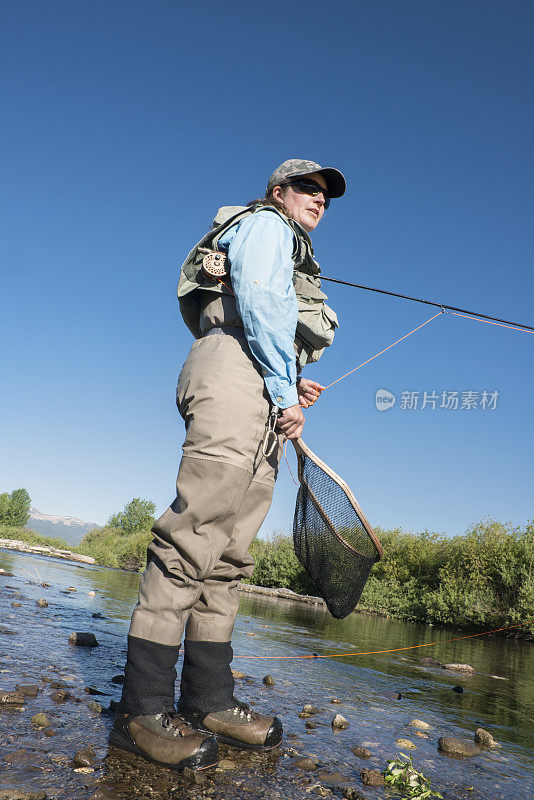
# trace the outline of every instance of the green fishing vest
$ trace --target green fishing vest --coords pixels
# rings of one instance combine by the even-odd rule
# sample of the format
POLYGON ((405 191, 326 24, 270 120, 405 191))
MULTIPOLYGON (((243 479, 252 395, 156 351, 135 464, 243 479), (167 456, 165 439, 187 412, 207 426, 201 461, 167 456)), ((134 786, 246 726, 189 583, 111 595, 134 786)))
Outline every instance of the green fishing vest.
POLYGON ((219 281, 213 281, 206 277, 202 270, 203 249, 218 250, 218 242, 228 229, 250 215, 264 209, 277 214, 292 229, 294 242, 293 260, 294 264, 293 280, 298 306, 298 318, 295 340, 295 352, 298 372, 305 364, 317 361, 326 347, 332 344, 338 322, 336 314, 325 302, 327 296, 321 291, 320 268, 313 258, 313 251, 310 237, 299 225, 272 206, 255 205, 250 207, 236 206, 221 207, 214 220, 214 227, 193 247, 182 266, 177 292, 181 314, 188 328, 196 338, 200 338, 201 292, 209 292, 231 296, 231 292, 219 281))

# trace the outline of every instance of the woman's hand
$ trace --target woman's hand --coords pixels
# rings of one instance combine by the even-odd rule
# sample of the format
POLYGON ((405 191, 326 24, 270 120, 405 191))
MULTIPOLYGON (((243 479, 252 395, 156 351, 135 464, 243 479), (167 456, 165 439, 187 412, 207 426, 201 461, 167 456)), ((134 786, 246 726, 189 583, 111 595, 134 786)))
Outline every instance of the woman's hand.
POLYGON ((282 410, 278 418, 277 425, 277 430, 283 434, 288 439, 297 439, 301 436, 304 425, 305 419, 300 405, 295 405, 282 410))
POLYGON ((313 405, 325 388, 325 387, 318 383, 305 378, 297 378, 297 390, 299 403, 303 408, 307 408, 313 405))

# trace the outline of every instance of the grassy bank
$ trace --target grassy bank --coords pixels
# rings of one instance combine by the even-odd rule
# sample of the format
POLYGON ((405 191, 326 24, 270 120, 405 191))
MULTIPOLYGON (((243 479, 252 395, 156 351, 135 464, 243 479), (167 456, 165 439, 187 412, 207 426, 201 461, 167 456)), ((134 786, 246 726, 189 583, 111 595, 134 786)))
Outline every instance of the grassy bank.
MULTIPOLYGON (((518 630, 534 633, 534 522, 518 528, 497 521, 485 520, 470 528, 466 533, 450 538, 426 531, 422 533, 376 529, 384 548, 384 559, 374 566, 357 608, 389 614, 398 618, 426 623, 448 624, 469 629, 496 628, 521 622, 533 621, 518 630)), ((0 538, 22 539, 30 544, 46 544, 92 556, 102 566, 142 571, 146 562, 146 548, 151 538, 150 530, 130 532, 112 525, 89 532, 77 548, 70 548, 60 539, 51 539, 20 527, 0 525, 0 538)), ((295 556, 290 536, 276 535, 269 541, 258 539, 252 544, 251 553, 255 560, 255 567, 249 583, 272 588, 288 588, 298 593, 315 595, 317 591, 295 556)))
MULTIPOLYGON (((384 559, 374 566, 357 608, 386 613, 402 619, 427 623, 446 624, 472 629, 495 628, 532 621, 517 631, 534 633, 534 522, 520 529, 497 521, 485 520, 471 527, 466 533, 450 538, 426 531, 422 533, 376 529, 384 548, 384 559)), ((291 539, 286 536, 278 536, 269 542, 258 540, 250 548, 256 564, 250 583, 264 586, 289 588, 298 593, 316 594, 314 587, 293 553, 291 539)))

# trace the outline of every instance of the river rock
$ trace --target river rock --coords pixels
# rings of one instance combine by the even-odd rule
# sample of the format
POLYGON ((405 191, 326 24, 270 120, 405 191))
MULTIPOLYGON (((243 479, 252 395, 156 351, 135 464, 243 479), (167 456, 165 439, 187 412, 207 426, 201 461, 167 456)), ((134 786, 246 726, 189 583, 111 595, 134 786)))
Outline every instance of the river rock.
POLYGON ((363 759, 368 759, 372 757, 372 752, 367 748, 362 746, 359 746, 351 748, 352 753, 356 756, 363 759))
POLYGON ((364 785, 372 787, 382 787, 386 785, 383 774, 375 770, 363 770, 360 774, 361 779, 364 785))
POLYGON ((342 714, 337 714, 333 719, 331 723, 332 728, 336 730, 344 730, 348 728, 349 724, 348 720, 341 715, 342 714))
POLYGON ((182 775, 184 779, 196 785, 201 785, 205 783, 207 779, 205 774, 204 774, 198 770, 194 770, 188 767, 185 767, 182 772, 182 775))
POLYGON ((111 678, 112 683, 121 685, 124 684, 125 679, 125 675, 120 674, 111 678))
POLYGON ((36 601, 36 606, 41 608, 45 608, 49 605, 46 599, 41 598, 36 601))
POLYGON ((92 590, 88 592, 88 596, 90 597, 94 597, 96 596, 96 592, 92 590))
POLYGON ((385 692, 381 692, 381 696, 385 697, 389 699, 399 700, 402 698, 402 694, 399 692, 387 691, 385 692))
POLYGON ((87 686, 84 689, 84 693, 87 694, 94 696, 108 696, 108 693, 102 691, 93 687, 87 686))
POLYGON ((63 689, 61 689, 51 694, 51 698, 54 702, 58 703, 62 703, 66 702, 72 698, 71 693, 63 689))
POLYGON ((347 800, 366 800, 366 798, 358 792, 355 788, 351 787, 345 787, 343 790, 343 797, 347 800))
POLYGON ((471 666, 467 664, 455 663, 442 664, 443 669, 451 671, 461 672, 470 674, 475 673, 475 669, 471 666))
POLYGON ((320 713, 318 708, 311 704, 306 704, 303 708, 303 713, 307 714, 312 715, 320 713))
POLYGON ((96 754, 92 747, 88 746, 81 749, 76 752, 73 759, 73 765, 77 767, 95 767, 98 763, 98 759, 96 758, 96 754))
POLYGON ((269 674, 264 677, 263 680, 264 685, 269 686, 274 686, 276 682, 273 677, 269 674))
POLYGON ((416 719, 414 719, 408 723, 411 727, 426 731, 431 729, 432 727, 431 725, 426 722, 422 720, 416 719))
POLYGON ((452 687, 452 691, 456 692, 457 693, 462 693, 464 692, 464 688, 462 686, 458 685, 452 687))
POLYGON ((331 786, 338 786, 346 782, 345 776, 341 773, 337 771, 332 772, 317 772, 314 777, 314 778, 323 782, 331 786))
POLYGON ((31 722, 37 727, 42 728, 46 728, 50 727, 50 721, 46 714, 40 712, 36 714, 31 718, 31 722))
POLYGON ((474 741, 477 745, 490 748, 497 748, 501 746, 495 741, 493 737, 489 732, 482 728, 477 728, 474 735, 474 741))
POLYGON ((217 770, 224 771, 228 771, 233 770, 237 768, 237 764, 229 759, 224 758, 219 761, 217 766, 217 770))
POLYGON ((0 800, 46 800, 47 796, 46 792, 42 791, 29 791, 21 789, 12 789, 10 790, 0 790, 0 800))
POLYGON ((441 662, 431 657, 423 657, 420 659, 420 663, 422 666, 429 667, 441 667, 443 666, 441 662))
POLYGON ((316 729, 317 727, 316 723, 311 720, 307 720, 305 723, 305 728, 311 730, 316 729))
POLYGON ((18 602, 12 602, 11 605, 12 607, 19 608, 23 605, 22 604, 18 602))
POLYGON ((20 768, 37 767, 42 764, 44 758, 43 754, 25 748, 12 751, 7 753, 2 759, 5 763, 17 766, 20 768))
POLYGON ((92 618, 101 620, 105 620, 106 618, 104 615, 99 612, 95 612, 92 614, 92 618))
POLYGON ((304 770, 312 771, 316 769, 317 765, 316 761, 311 758, 307 756, 298 756, 293 758, 291 762, 293 766, 297 767, 304 770))
POLYGON ((479 747, 476 746, 471 740, 463 739, 450 736, 443 736, 438 739, 438 750, 446 754, 467 757, 475 756, 481 752, 479 747))
POLYGON ((331 698, 329 702, 332 704, 341 704, 341 700, 336 698, 331 698))
POLYGON ((35 684, 19 684, 16 686, 16 690, 21 693, 26 697, 34 698, 38 695, 39 691, 39 686, 35 684))
POLYGON ((418 749, 416 745, 414 743, 407 739, 400 738, 395 741, 395 743, 398 748, 407 749, 418 749))
POLYGON ((76 588, 71 586, 72 587, 67 587, 65 591, 70 592, 77 592, 77 590, 76 588))
POLYGON ((19 706, 24 704, 25 700, 25 695, 20 691, 4 691, 0 690, 0 706, 19 706))
POLYGON ((246 674, 236 670, 231 670, 232 674, 232 676, 236 679, 243 678, 247 677, 244 675, 246 674))
POLYGON ((99 643, 93 633, 83 632, 75 632, 70 635, 68 640, 70 644, 77 646, 92 647, 98 646, 99 643))
POLYGON ((86 703, 86 705, 89 710, 95 714, 101 714, 102 712, 102 707, 98 702, 94 701, 90 701, 86 703))
POLYGON ((51 688, 56 690, 65 689, 67 688, 67 684, 63 681, 59 681, 51 680, 49 683, 51 688))

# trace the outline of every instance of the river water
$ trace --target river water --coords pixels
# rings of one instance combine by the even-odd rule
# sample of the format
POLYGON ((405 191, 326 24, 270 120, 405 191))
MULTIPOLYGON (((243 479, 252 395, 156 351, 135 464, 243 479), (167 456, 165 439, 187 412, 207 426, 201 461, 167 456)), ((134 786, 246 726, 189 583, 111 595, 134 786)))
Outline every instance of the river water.
MULTIPOLYGON (((357 613, 337 622, 322 608, 256 595, 242 594, 234 638, 234 668, 248 676, 237 680, 236 695, 282 717, 286 735, 283 752, 272 774, 282 791, 271 796, 310 797, 306 789, 314 785, 313 775, 296 782, 288 779, 291 749, 314 756, 326 771, 336 770, 366 798, 386 798, 388 790, 364 788, 358 775, 362 767, 384 770, 385 760, 402 751, 394 742, 400 738, 412 740, 414 765, 428 776, 432 787, 449 800, 471 797, 483 800, 525 800, 534 798, 534 646, 487 636, 409 649, 466 634, 357 613), (499 750, 484 750, 471 759, 455 759, 437 752, 437 739, 445 734, 472 740, 476 727, 485 727, 502 746, 499 750), (438 668, 423 668, 420 657, 429 655, 443 663, 469 663, 477 672, 467 676, 438 668), (310 731, 298 714, 309 701, 322 711, 312 719, 318 726, 310 731), (418 737, 408 723, 416 717, 431 725, 427 738, 418 737), (330 722, 337 712, 349 720, 349 729, 334 734, 330 722), (350 747, 366 745, 374 757, 365 762, 352 755, 350 747), (276 657, 309 655, 346 654, 332 659, 282 659, 276 657), (266 688, 261 679, 270 673, 276 685, 266 688), (387 695, 399 692, 401 700, 387 695)), ((0 566, 15 576, 0 578, 0 689, 12 689, 17 684, 60 677, 78 695, 90 686, 106 694, 91 698, 106 705, 120 697, 120 688, 110 679, 123 671, 128 623, 136 599, 139 575, 0 550, 0 566), (71 631, 93 631, 101 646, 90 650, 67 645, 71 631), (47 599, 49 608, 36 608, 37 597, 47 599)), ((63 738, 38 739, 20 715, 0 710, 0 766, 15 750, 26 747, 42 753, 54 743, 57 764, 79 742, 68 726, 80 732, 82 704, 53 704, 44 685, 43 694, 28 703, 29 716, 41 710, 53 715, 63 738)), ((49 797, 90 797, 91 780, 75 775, 64 786, 48 762, 31 768, 24 762, 18 772, 3 765, 0 788, 14 784, 47 789, 49 797), (52 793, 47 781, 56 780, 52 793)), ((87 740, 104 758, 106 737, 113 718, 102 715, 86 725, 87 740)), ((216 797, 243 798, 235 784, 216 797)), ((341 796, 341 790, 333 788, 334 796, 341 796)), ((155 794, 163 798, 179 795, 155 794)))

